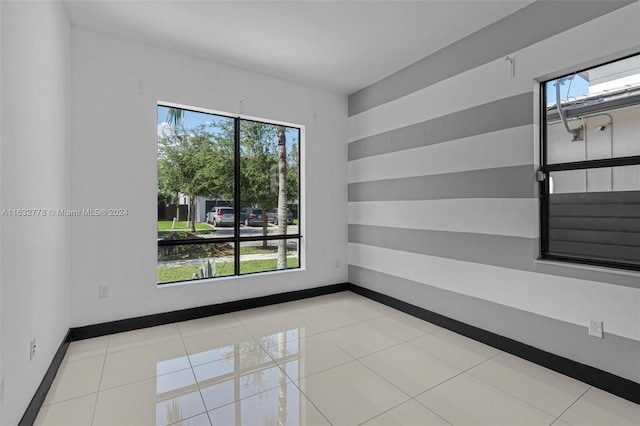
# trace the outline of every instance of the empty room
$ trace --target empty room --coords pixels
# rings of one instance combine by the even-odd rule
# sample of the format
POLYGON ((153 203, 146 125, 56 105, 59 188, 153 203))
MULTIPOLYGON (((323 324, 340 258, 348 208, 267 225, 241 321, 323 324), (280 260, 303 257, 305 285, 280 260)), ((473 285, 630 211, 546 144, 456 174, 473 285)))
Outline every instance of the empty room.
POLYGON ((640 425, 640 0, 271 1, 163 0, 0 0, 0 425, 193 425, 505 425, 640 425))

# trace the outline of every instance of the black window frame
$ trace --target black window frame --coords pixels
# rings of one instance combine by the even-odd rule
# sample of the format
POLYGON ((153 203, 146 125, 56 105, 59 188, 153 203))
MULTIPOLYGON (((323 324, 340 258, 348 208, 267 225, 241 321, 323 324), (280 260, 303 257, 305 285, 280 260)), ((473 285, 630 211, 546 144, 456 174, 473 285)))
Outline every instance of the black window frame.
POLYGON ((231 243, 234 247, 234 274, 219 277, 191 279, 163 282, 156 282, 157 287, 182 283, 200 283, 204 280, 217 280, 225 278, 233 278, 277 272, 298 270, 302 268, 302 240, 303 236, 301 232, 303 206, 301 202, 302 194, 302 151, 303 125, 287 124, 229 114, 186 107, 164 102, 157 102, 155 107, 177 108, 184 111, 213 115, 227 118, 234 119, 234 236, 206 239, 157 240, 157 248, 170 246, 231 243), (271 125, 280 125, 298 130, 298 228, 298 232, 294 234, 249 236, 240 236, 240 212, 243 207, 239 205, 241 201, 241 189, 240 185, 241 175, 241 158, 240 125, 241 121, 249 121, 271 125), (240 273, 241 259, 240 247, 242 243, 251 242, 273 241, 284 240, 286 245, 286 240, 297 240, 298 254, 298 266, 279 270, 269 270, 245 273, 240 273))
MULTIPOLYGON (((549 164, 547 156, 548 152, 547 143, 547 83, 563 78, 640 55, 639 52, 630 55, 548 79, 540 82, 540 164, 540 168, 537 177, 539 184, 540 216, 540 234, 541 238, 540 251, 540 259, 593 266, 635 271, 640 271, 640 264, 612 261, 575 256, 567 256, 550 253, 549 245, 550 239, 549 217, 550 213, 550 174, 554 172, 577 170, 586 170, 602 168, 640 165, 640 155, 607 158, 603 159, 586 160, 549 164)), ((605 107, 599 104, 594 104, 587 106, 589 112, 611 111, 623 107, 640 105, 640 93, 625 100, 618 100, 609 107, 605 107)))

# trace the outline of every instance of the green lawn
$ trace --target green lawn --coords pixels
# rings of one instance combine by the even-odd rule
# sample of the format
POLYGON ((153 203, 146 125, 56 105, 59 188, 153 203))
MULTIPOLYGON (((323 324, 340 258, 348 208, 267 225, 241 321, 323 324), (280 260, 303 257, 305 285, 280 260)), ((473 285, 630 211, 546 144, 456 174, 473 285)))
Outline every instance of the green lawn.
MULTIPOLYGON (((205 258, 233 256, 233 245, 230 243, 217 243, 212 239, 212 245, 206 244, 195 247, 194 245, 180 246, 176 247, 171 251, 159 256, 158 261, 185 260, 201 258, 205 258), (179 248, 184 248, 183 252, 179 248)), ((240 255, 265 254, 277 253, 277 246, 271 245, 264 247, 260 245, 242 245, 240 248, 240 255)), ((287 250, 289 252, 296 251, 296 248, 288 247, 287 250)))
MULTIPOLYGON (((187 227, 187 222, 185 221, 176 222, 176 226, 175 229, 172 229, 172 221, 157 221, 158 236, 166 236, 172 233, 190 231, 191 227, 187 227)), ((206 234, 215 232, 215 228, 211 224, 196 222, 196 234, 206 234)))
MULTIPOLYGON (((271 245, 264 247, 261 245, 255 245, 248 246, 243 244, 240 248, 240 255, 256 254, 260 254, 277 253, 277 246, 271 245)), ((287 252, 295 251, 296 249, 291 247, 287 247, 287 252)))
MULTIPOLYGON (((184 281, 191 280, 194 274, 199 272, 199 264, 189 265, 162 267, 158 269, 158 283, 165 283, 177 281, 184 281)), ((241 274, 248 274, 258 272, 272 271, 276 270, 277 263, 277 259, 267 259, 265 260, 254 260, 241 262, 240 269, 241 274)), ((234 262, 231 261, 226 263, 217 263, 215 276, 220 277, 229 276, 234 274, 234 262)), ((287 258, 287 268, 298 268, 298 258, 287 258)))
MULTIPOLYGON (((158 230, 172 230, 172 221, 158 221, 158 230)), ((196 222, 196 230, 200 230, 213 229, 212 225, 206 223, 196 222)), ((177 221, 175 229, 178 230, 185 230, 189 229, 186 221, 177 221)))

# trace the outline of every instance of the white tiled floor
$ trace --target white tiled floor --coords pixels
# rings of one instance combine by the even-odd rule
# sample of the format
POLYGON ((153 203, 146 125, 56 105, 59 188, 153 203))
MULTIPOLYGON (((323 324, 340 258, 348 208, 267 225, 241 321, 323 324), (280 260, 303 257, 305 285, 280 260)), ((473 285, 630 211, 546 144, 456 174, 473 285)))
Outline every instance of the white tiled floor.
POLYGON ((72 343, 37 419, 35 425, 121 425, 134 426, 159 425, 360 425, 555 425, 640 425, 640 406, 472 340, 346 291, 342 293, 130 332, 72 343))

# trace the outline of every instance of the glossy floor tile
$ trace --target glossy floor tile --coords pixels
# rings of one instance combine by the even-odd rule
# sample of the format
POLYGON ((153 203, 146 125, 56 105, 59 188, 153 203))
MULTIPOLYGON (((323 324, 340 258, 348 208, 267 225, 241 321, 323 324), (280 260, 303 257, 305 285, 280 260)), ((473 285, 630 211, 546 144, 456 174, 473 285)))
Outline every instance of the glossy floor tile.
POLYGON ((363 424, 365 426, 407 426, 411 425, 432 426, 449 426, 449 423, 414 400, 413 399, 377 416, 363 424))
POLYGON ((552 425, 556 426, 640 424, 640 407, 605 392, 349 292, 344 292, 298 301, 80 341, 71 344, 35 423, 39 426, 54 425, 74 426, 107 425, 145 426, 150 425, 200 426, 223 425, 379 425, 552 425))
POLYGON ((293 383, 289 383, 219 408, 208 412, 212 426, 245 425, 306 425, 331 426, 329 422, 293 383))
POLYGON ((370 354, 402 343, 402 341, 392 334, 380 329, 369 322, 361 322, 356 324, 336 329, 321 334, 356 359, 370 354))
POLYGON ((549 425, 554 421, 555 417, 504 391, 467 373, 463 373, 440 385, 418 396, 416 400, 432 411, 452 424, 467 424, 492 426, 499 425, 549 425))
POLYGON ((640 424, 640 405, 635 404, 595 388, 591 388, 559 418, 566 423, 573 426, 582 425, 594 426, 599 425, 621 425, 628 426, 640 424))
POLYGON ((127 350, 110 353, 106 355, 100 386, 100 390, 107 389, 173 372, 190 368, 191 366, 182 342, 178 339, 127 350))
POLYGON ((360 359, 362 363, 410 396, 415 396, 452 378, 463 371, 411 345, 405 343, 378 352, 360 359))
POLYGON ((493 358, 469 370, 469 374, 476 376, 493 385, 555 416, 559 416, 572 404, 586 392, 589 386, 586 384, 554 372, 545 368, 505 353, 501 353, 493 358))
POLYGON ((105 355, 109 339, 109 336, 104 336, 102 337, 94 338, 73 342, 70 344, 65 356, 64 362, 75 361, 82 359, 105 355))
POLYGON ((77 398, 46 406, 43 406, 33 426, 50 425, 57 425, 78 426, 91 425, 97 396, 97 392, 77 398))
POLYGON ((59 370, 45 399, 44 405, 53 404, 93 393, 98 392, 102 372, 104 363, 104 357, 93 357, 64 363, 60 366, 59 370))
POLYGON ((327 418, 333 425, 357 425, 411 399, 408 395, 357 361, 354 361, 303 379, 299 383, 300 388, 327 418))
POLYGON ((463 370, 465 370, 477 365, 498 354, 501 351, 471 339, 446 330, 442 330, 427 334, 419 338, 409 341, 409 343, 463 370))

